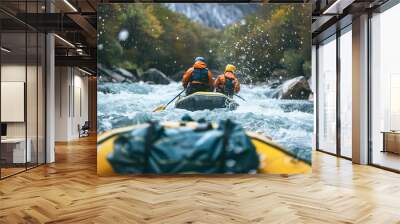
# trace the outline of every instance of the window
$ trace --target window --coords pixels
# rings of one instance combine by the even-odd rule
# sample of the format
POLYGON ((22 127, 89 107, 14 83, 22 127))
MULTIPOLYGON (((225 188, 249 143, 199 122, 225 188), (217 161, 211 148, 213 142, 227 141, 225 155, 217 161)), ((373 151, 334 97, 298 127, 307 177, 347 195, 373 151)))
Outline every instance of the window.
POLYGON ((324 151, 332 153, 336 153, 336 90, 336 78, 337 74, 336 69, 336 36, 333 36, 319 46, 318 51, 318 114, 318 149, 324 151))
MULTIPOLYGON (((0 88, 1 92, 0 103, 2 137, 0 147, 0 178, 4 178, 11 175, 18 173, 45 163, 45 60, 46 56, 45 49, 45 35, 41 32, 6 13, 0 12, 0 45, 1 49, 0 66, 0 88)), ((1 5, 9 9, 14 9, 22 16, 26 13, 37 13, 42 12, 45 1, 24 2, 11 2, 1 5)))
POLYGON ((349 158, 353 157, 352 156, 352 36, 351 25, 342 31, 340 38, 340 103, 340 155, 349 158))
POLYGON ((379 14, 375 14, 371 20, 371 41, 371 58, 372 62, 371 81, 371 95, 370 99, 371 109, 370 113, 371 129, 370 129, 372 145, 370 157, 372 163, 381 166, 396 170, 400 170, 400 102, 399 98, 400 94, 400 65, 398 56, 400 51, 400 31, 398 28, 398 21, 400 21, 400 5, 397 5, 379 14))

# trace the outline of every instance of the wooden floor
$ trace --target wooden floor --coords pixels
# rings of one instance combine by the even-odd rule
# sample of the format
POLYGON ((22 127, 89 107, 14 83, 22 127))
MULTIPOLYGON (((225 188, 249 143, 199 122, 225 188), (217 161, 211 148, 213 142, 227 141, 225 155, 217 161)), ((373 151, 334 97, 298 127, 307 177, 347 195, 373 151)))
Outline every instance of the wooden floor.
POLYGON ((1 176, 2 178, 5 177, 21 172, 22 172, 26 170, 25 166, 24 168, 1 168, 1 176))
POLYGON ((378 150, 375 150, 373 156, 373 163, 379 165, 386 167, 397 170, 400 170, 400 155, 398 154, 393 153, 389 152, 382 152, 378 150))
POLYGON ((288 177, 276 176, 236 176, 220 177, 216 176, 166 177, 96 177, 96 151, 94 138, 87 138, 84 140, 67 144, 57 144, 56 164, 40 167, 0 181, 0 223, 173 223, 381 223, 400 223, 400 175, 372 167, 352 165, 349 161, 337 158, 321 153, 314 153, 314 172, 309 175, 296 175, 288 177))

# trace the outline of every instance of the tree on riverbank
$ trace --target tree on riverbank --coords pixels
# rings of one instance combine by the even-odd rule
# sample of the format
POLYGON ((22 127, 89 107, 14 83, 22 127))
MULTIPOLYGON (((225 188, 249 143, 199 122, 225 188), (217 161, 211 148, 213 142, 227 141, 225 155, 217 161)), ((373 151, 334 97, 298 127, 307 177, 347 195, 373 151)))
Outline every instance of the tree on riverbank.
POLYGON ((142 71, 151 68, 156 68, 171 76, 180 71, 184 70, 192 64, 193 58, 199 55, 206 57, 210 68, 222 70, 226 63, 236 64, 240 72, 248 79, 254 81, 263 81, 267 79, 276 78, 288 79, 292 77, 302 75, 308 78, 310 74, 311 46, 311 36, 310 32, 311 14, 308 6, 299 4, 293 5, 281 4, 277 5, 269 4, 260 4, 259 9, 243 18, 237 23, 218 29, 209 28, 192 21, 183 15, 170 10, 160 4, 111 4, 99 6, 98 35, 98 53, 99 63, 110 68, 120 67, 129 70, 142 71))

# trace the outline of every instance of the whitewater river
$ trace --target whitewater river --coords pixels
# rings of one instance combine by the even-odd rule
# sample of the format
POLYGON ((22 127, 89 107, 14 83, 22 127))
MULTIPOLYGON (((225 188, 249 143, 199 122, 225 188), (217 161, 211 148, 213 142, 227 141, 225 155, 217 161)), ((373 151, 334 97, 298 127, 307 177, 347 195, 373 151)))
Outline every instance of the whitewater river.
POLYGON ((165 111, 159 112, 152 112, 153 109, 160 105, 165 104, 182 90, 181 84, 175 83, 167 85, 152 85, 144 83, 135 83, 131 84, 125 83, 103 83, 98 85, 98 133, 115 128, 145 122, 149 120, 172 121, 180 120, 186 113, 196 120, 204 117, 207 121, 216 121, 229 118, 236 122, 240 122, 247 130, 259 132, 271 137, 274 141, 303 158, 310 161, 311 159, 311 150, 313 126, 313 105, 309 101, 299 100, 279 100, 266 97, 271 90, 264 86, 254 86, 242 85, 242 89, 240 95, 248 101, 245 102, 237 97, 236 100, 240 105, 236 111, 228 111, 224 109, 197 111, 193 112, 181 109, 176 109, 173 102, 165 111))

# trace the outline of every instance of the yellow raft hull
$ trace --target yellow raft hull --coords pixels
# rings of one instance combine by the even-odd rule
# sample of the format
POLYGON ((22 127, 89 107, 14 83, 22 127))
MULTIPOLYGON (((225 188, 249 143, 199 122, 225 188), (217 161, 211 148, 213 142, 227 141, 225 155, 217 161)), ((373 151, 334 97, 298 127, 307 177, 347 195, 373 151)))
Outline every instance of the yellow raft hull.
MULTIPOLYGON (((253 143, 255 146, 260 158, 260 167, 258 171, 259 173, 268 174, 302 174, 311 172, 311 165, 295 156, 280 146, 276 144, 266 137, 253 132, 247 132, 247 135, 251 138, 253 143)), ((115 174, 110 164, 107 159, 108 154, 113 150, 114 142, 120 133, 127 132, 140 127, 145 127, 147 124, 138 125, 115 129, 104 133, 98 136, 97 143, 98 141, 97 152, 97 174, 101 176, 110 176, 115 174)), ((176 128, 180 126, 180 122, 166 122, 162 124, 168 128, 176 128)), ((198 126, 196 122, 189 122, 185 125, 192 127, 198 126)))

